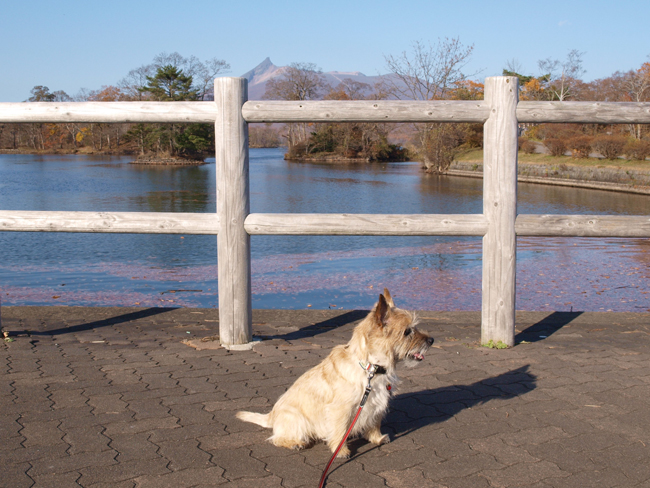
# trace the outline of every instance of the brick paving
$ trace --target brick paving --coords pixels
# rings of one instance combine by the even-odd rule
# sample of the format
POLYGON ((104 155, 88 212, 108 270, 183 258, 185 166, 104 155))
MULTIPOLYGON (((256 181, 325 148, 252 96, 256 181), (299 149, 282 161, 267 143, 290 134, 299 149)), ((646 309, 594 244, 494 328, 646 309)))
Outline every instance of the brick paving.
MULTIPOLYGON (((232 352, 216 347, 217 319, 215 310, 54 307, 2 307, 2 328, 10 336, 0 347, 0 487, 33 487, 154 488, 165 487, 316 487, 330 453, 322 443, 297 453, 266 443, 270 431, 235 419, 237 409, 266 411, 294 380, 328 353, 330 347, 348 340, 355 322, 366 314, 354 311, 254 311, 254 332, 262 340, 250 351, 232 352)), ((405 368, 383 428, 394 440, 378 448, 361 439, 351 442, 352 458, 335 462, 327 487, 529 487, 533 488, 650 486, 650 314, 606 313, 518 313, 518 346, 503 351, 478 347, 480 313, 420 312, 421 323, 437 340, 424 362, 414 369, 405 368)))

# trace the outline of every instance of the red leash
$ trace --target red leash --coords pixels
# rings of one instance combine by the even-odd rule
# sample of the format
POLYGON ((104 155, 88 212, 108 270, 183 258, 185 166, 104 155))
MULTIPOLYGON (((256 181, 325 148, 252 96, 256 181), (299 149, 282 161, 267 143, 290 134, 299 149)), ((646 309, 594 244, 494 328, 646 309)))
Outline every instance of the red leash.
POLYGON ((370 382, 378 368, 377 366, 370 364, 367 366, 362 365, 363 368, 369 371, 368 379, 368 383, 356 414, 351 424, 344 437, 333 454, 330 460, 322 474, 318 488, 323 488, 327 473, 337 455, 349 436, 363 408, 372 389, 370 382))

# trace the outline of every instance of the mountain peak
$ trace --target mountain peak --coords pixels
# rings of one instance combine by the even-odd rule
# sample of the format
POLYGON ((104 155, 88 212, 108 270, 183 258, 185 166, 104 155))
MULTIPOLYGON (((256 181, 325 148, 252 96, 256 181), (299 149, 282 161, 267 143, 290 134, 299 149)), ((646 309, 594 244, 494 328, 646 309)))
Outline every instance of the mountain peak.
POLYGON ((256 67, 240 76, 247 79, 250 85, 262 82, 266 80, 276 72, 279 68, 272 63, 269 57, 267 57, 259 64, 256 67))

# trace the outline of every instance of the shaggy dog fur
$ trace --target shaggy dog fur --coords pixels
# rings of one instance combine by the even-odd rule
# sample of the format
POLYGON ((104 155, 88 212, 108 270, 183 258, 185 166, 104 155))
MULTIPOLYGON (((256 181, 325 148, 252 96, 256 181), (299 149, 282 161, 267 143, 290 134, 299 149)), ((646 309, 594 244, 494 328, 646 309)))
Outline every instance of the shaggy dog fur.
MULTIPOLYGON (((333 452, 337 449, 356 413, 368 382, 368 375, 359 362, 370 363, 384 367, 387 374, 378 374, 372 380, 372 392, 350 436, 362 435, 373 444, 382 444, 390 441, 388 435, 382 435, 380 428, 381 422, 387 411, 390 397, 389 385, 397 382, 396 367, 398 362, 403 361, 410 367, 421 361, 434 340, 416 328, 416 320, 413 314, 395 307, 389 291, 385 288, 377 303, 367 317, 356 326, 349 344, 336 346, 322 362, 305 373, 279 398, 270 413, 237 412, 239 419, 273 429, 273 434, 269 439, 274 445, 294 449, 301 449, 318 440, 324 441, 333 452)), ((343 445, 337 457, 348 457, 350 453, 348 446, 343 445)))

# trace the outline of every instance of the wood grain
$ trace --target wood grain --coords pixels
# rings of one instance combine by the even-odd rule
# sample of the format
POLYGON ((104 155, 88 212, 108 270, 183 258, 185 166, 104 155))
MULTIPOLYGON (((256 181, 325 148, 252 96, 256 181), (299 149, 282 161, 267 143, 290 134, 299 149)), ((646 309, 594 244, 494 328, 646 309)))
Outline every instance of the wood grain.
POLYGON ((94 212, 72 211, 12 211, 2 210, 0 214, 0 231, 107 233, 124 233, 145 234, 149 233, 166 234, 217 234, 219 227, 219 219, 216 214, 208 213, 174 213, 152 212, 94 212))
POLYGON ((218 276, 220 340, 224 346, 249 344, 252 340, 252 314, 250 237, 244 227, 244 222, 250 211, 248 125, 241 115, 241 108, 247 97, 247 80, 243 78, 216 78, 214 91, 218 114, 215 123, 217 209, 220 225, 218 240, 218 276))
POLYGON ((516 240, 515 227, 517 196, 517 148, 518 124, 515 112, 518 98, 518 79, 514 77, 491 77, 486 79, 485 90, 485 98, 490 108, 490 117, 484 125, 484 180, 483 211, 488 224, 488 229, 483 239, 482 318, 481 344, 486 344, 491 340, 495 342, 500 341, 510 346, 514 345, 516 273, 516 240))

